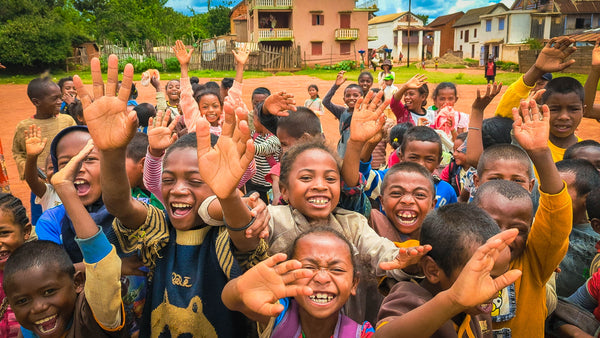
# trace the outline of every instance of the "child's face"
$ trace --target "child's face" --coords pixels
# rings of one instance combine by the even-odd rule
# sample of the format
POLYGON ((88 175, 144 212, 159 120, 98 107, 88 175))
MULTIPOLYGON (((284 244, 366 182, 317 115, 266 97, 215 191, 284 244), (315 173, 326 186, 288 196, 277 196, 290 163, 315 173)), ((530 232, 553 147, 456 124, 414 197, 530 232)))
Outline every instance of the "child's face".
POLYGON ((361 91, 357 88, 349 88, 345 90, 344 95, 344 102, 350 109, 354 109, 355 105, 357 101, 362 95, 361 91))
POLYGON ((125 164, 128 180, 131 188, 139 187, 144 188, 143 181, 143 170, 144 160, 140 160, 138 163, 131 158, 126 158, 125 164))
POLYGON ((593 146, 586 146, 576 150, 573 157, 575 159, 581 159, 586 160, 593 164, 596 168, 596 169, 600 171, 600 148, 593 146))
POLYGON ((418 163, 424 166, 432 173, 436 170, 440 162, 440 146, 437 142, 419 141, 409 141, 406 145, 401 157, 401 162, 411 162, 418 163))
POLYGON ((302 268, 311 270, 315 274, 310 278, 299 279, 295 284, 308 286, 313 289, 313 294, 309 296, 299 296, 295 298, 300 307, 300 311, 306 313, 312 317, 321 319, 332 318, 337 318, 339 311, 347 301, 350 295, 356 295, 357 281, 354 277, 354 271, 350 251, 346 243, 332 234, 322 233, 313 233, 301 238, 297 243, 294 258, 302 263, 302 268))
POLYGON ((298 155, 291 167, 289 175, 289 181, 282 184, 281 189, 282 196, 284 200, 288 200, 290 205, 295 208, 309 220, 327 220, 329 216, 338 203, 340 195, 340 173, 336 161, 328 152, 318 149, 310 149, 298 155))
POLYGON ((453 152, 453 156, 455 160, 456 164, 460 166, 466 163, 466 153, 462 150, 466 147, 460 147, 463 146, 464 142, 463 140, 458 139, 454 141, 453 152))
POLYGON ((423 100, 426 98, 425 94, 421 95, 418 90, 414 89, 410 89, 405 92, 404 97, 404 103, 406 107, 409 111, 416 111, 421 109, 423 100))
POLYGON ((530 199, 518 199, 510 200, 500 195, 496 195, 486 194, 478 206, 489 214, 496 222, 502 231, 514 228, 519 230, 519 234, 515 240, 510 244, 511 257, 511 261, 521 256, 525 249, 528 235, 533 219, 533 205, 530 199))
POLYGON ((530 178, 529 171, 529 167, 520 161, 512 159, 500 159, 489 161, 485 166, 480 176, 476 174, 474 179, 476 187, 490 180, 509 180, 517 183, 526 189, 530 192, 532 191, 534 184, 534 179, 530 178))
POLYGON ((550 108, 550 133, 557 138, 564 138, 572 136, 580 123, 583 116, 583 112, 584 106, 578 95, 574 91, 566 94, 554 93, 549 96, 545 104, 550 108))
POLYGON ((62 337, 67 330, 73 316, 78 293, 83 292, 83 279, 81 273, 72 278, 55 266, 36 266, 17 272, 13 276, 8 288, 5 288, 9 303, 19 323, 39 337, 49 338, 62 337))
MULTIPOLYGON (((78 195, 82 203, 86 206, 90 205, 96 201, 101 197, 101 184, 99 150, 95 147, 82 163, 80 168, 75 178, 74 183, 78 195)), ((89 134, 84 132, 76 131, 68 134, 59 141, 56 148, 58 163, 58 170, 64 168, 66 164, 84 148, 90 138, 89 134)))
POLYGON ((435 191, 432 192, 431 181, 427 178, 418 173, 412 172, 396 172, 389 179, 388 184, 381 197, 382 206, 388 218, 396 228, 400 232, 409 236, 414 239, 418 239, 419 232, 424 219, 428 212, 435 207, 435 191))
POLYGON ((201 114, 206 117, 206 118, 211 125, 218 123, 221 113, 221 105, 219 99, 216 95, 208 94, 210 95, 205 95, 200 99, 199 106, 201 114))
POLYGON ((6 262, 14 250, 19 247, 29 238, 31 230, 31 225, 29 224, 22 230, 20 225, 15 223, 13 214, 0 209, 0 270, 3 270, 6 262))
POLYGON ((289 135, 289 133, 285 130, 281 128, 277 128, 277 138, 279 139, 282 151, 282 155, 286 153, 289 149, 299 141, 300 140, 289 135))
POLYGON ((308 94, 309 94, 311 98, 316 98, 317 94, 318 96, 318 92, 314 87, 310 87, 309 89, 308 87, 308 94))
POLYGON ((586 209, 585 202, 587 194, 579 195, 577 191, 574 186, 576 181, 576 177, 575 173, 568 171, 564 172, 559 172, 560 178, 565 182, 567 186, 567 190, 572 200, 573 216, 575 221, 581 214, 585 213, 586 209))
POLYGON ((252 105, 255 110, 256 108, 256 106, 260 103, 265 101, 268 96, 269 95, 263 94, 254 94, 252 97, 252 105))
POLYGON ((202 202, 213 193, 209 186, 204 182, 199 172, 197 152, 195 148, 178 148, 169 153, 163 168, 162 179, 162 192, 165 202, 165 207, 168 213, 169 219, 176 230, 188 230, 203 223, 201 218, 198 214, 198 210, 202 202))
POLYGON ((71 95, 73 97, 75 97, 77 93, 74 85, 73 81, 67 81, 63 83, 62 92, 63 96, 65 94, 71 95))
POLYGON ((167 84, 166 91, 167 96, 169 100, 174 101, 175 101, 179 100, 180 92, 180 82, 176 80, 172 80, 167 84))
POLYGON ((34 104, 36 105, 37 111, 49 116, 53 116, 59 113, 62 102, 62 95, 60 89, 57 85, 52 83, 46 86, 44 93, 41 98, 34 99, 34 104))
POLYGON ((437 95, 434 99, 434 103, 436 107, 441 108, 445 105, 447 105, 454 106, 458 98, 457 97, 454 90, 451 88, 443 88, 438 91, 437 95))
POLYGON ((393 85, 394 81, 395 80, 389 79, 391 80, 384 80, 384 84, 388 87, 393 85))
POLYGON ((54 173, 54 167, 52 161, 52 159, 50 155, 48 155, 46 159, 45 167, 44 168, 46 176, 46 182, 49 184, 54 173))
POLYGON ((363 76, 359 77, 358 82, 359 86, 361 87, 363 92, 366 95, 372 86, 373 84, 373 79, 370 77, 366 75, 361 75, 363 76))

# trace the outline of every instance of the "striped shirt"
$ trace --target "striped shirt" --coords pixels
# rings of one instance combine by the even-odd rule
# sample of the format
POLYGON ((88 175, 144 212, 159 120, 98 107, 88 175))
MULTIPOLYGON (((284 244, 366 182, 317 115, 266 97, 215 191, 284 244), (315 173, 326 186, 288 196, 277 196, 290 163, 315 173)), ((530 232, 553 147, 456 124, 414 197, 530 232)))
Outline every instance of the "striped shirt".
POLYGON ((254 140, 256 151, 255 150, 254 160, 256 164, 256 174, 252 176, 251 181, 253 184, 262 186, 271 187, 270 183, 265 181, 265 177, 270 171, 272 166, 278 162, 281 152, 280 140, 274 135, 270 133, 264 134, 253 132, 252 137, 254 140))

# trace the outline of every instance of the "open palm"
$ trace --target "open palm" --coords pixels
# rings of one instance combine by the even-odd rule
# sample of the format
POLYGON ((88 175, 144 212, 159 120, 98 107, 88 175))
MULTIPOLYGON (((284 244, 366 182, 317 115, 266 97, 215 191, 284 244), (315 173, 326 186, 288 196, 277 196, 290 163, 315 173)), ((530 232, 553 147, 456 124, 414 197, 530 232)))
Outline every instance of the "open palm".
POLYGON ((592 52, 592 66, 595 67, 600 67, 600 39, 599 37, 596 41, 595 46, 592 52))
POLYGON ((134 67, 128 63, 125 68, 121 87, 117 97, 116 92, 118 77, 118 58, 114 55, 109 55, 106 94, 104 94, 104 85, 100 68, 100 61, 95 57, 91 63, 91 67, 94 90, 94 99, 86 90, 80 77, 76 75, 74 79, 75 87, 84 107, 84 116, 90 133, 99 150, 111 150, 126 147, 136 130, 137 126, 137 117, 135 111, 127 113, 127 104, 131 88, 134 67))
POLYGON ((529 101, 522 101, 520 105, 520 110, 516 108, 513 108, 513 115, 514 119, 513 128, 515 138, 521 147, 522 147, 527 151, 532 151, 546 149, 549 136, 549 110, 547 105, 542 105, 542 114, 540 118, 540 114, 539 109, 534 99, 530 99, 529 101))
POLYGON ((353 112, 351 121, 350 132, 351 140, 359 142, 366 142, 380 132, 385 122, 384 110, 390 102, 385 102, 377 107, 377 105, 381 102, 383 95, 383 91, 380 91, 375 95, 371 90, 364 99, 359 99, 356 106, 361 108, 353 112))
POLYGON ((544 47, 536 59, 535 66, 539 69, 547 73, 551 73, 561 71, 573 64, 576 61, 572 59, 567 61, 564 60, 571 55, 577 49, 572 45, 575 41, 566 37, 552 38, 544 47))
POLYGON ((25 135, 26 155, 38 155, 42 153, 45 147, 47 142, 47 138, 42 138, 41 132, 41 128, 35 125, 31 125, 28 130, 25 130, 25 135))
POLYGON ((151 149, 162 152, 170 146, 177 138, 177 134, 173 132, 173 131, 178 120, 177 118, 169 123, 168 122, 170 114, 164 114, 163 111, 158 111, 156 117, 150 117, 147 131, 149 146, 151 149))

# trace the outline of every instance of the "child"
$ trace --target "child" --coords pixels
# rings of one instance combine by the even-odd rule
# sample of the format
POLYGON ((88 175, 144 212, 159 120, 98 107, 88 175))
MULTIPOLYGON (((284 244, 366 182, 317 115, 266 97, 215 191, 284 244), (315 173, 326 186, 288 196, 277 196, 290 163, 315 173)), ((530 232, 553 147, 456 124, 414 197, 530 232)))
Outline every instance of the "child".
POLYGON ((25 136, 27 157, 25 169, 25 179, 32 192, 36 195, 35 203, 41 205, 42 212, 61 204, 61 202, 53 187, 49 182, 53 172, 51 157, 48 155, 44 172, 46 177, 45 180, 41 178, 36 163, 39 155, 45 147, 47 139, 41 138, 41 128, 31 125, 25 136))
POLYGON ((423 75, 417 74, 399 88, 391 98, 390 107, 397 119, 397 123, 409 122, 416 126, 427 126, 431 124, 435 121, 435 115, 427 112, 425 108, 426 104, 426 100, 429 93, 429 90, 426 83, 426 77, 423 75), (400 101, 404 98, 404 104, 400 101))
POLYGON ((159 99, 159 95, 158 86, 157 87, 157 103, 156 110, 168 111, 171 121, 181 115, 180 102, 180 96, 181 92, 180 85, 180 81, 176 79, 168 81, 165 87, 166 95, 166 101, 163 94, 162 99, 159 99))
POLYGON ((353 246, 344 235, 327 227, 315 227, 301 234, 295 239, 288 251, 288 255, 280 253, 259 264, 241 276, 229 282, 223 290, 222 298, 227 307, 235 311, 240 311, 250 318, 259 321, 259 332, 261 337, 297 337, 301 336, 352 337, 371 337, 375 331, 369 322, 364 322, 361 326, 340 311, 351 295, 355 295, 359 279, 353 246), (291 259, 284 262, 287 256, 291 259))
POLYGON ((305 101, 304 106, 305 107, 310 109, 316 114, 320 116, 324 115, 324 108, 320 98, 319 98, 317 85, 313 84, 312 84, 308 86, 308 91, 310 98, 305 101))
POLYGON ((149 119, 156 116, 156 111, 155 107, 148 103, 142 103, 132 109, 136 112, 139 123, 138 132, 143 132, 141 133, 147 134, 149 122, 149 119))
POLYGON ((253 90, 251 99, 252 101, 252 107, 254 111, 257 111, 257 107, 259 103, 261 103, 265 101, 267 97, 271 95, 271 93, 269 89, 264 87, 258 87, 253 90))
POLYGON ((399 150, 401 143, 402 145, 404 135, 413 125, 410 123, 406 122, 404 123, 397 124, 393 127, 392 127, 388 134, 388 142, 393 149, 393 152, 389 156, 387 162, 387 167, 390 168, 401 160, 398 158, 400 157, 399 150))
MULTIPOLYGON (((253 232, 258 226, 261 233, 265 218, 256 219, 257 214, 249 211, 237 192, 236 187, 252 158, 253 148, 245 120, 236 124, 234 109, 245 110, 238 101, 234 105, 231 91, 225 106, 226 118, 222 134, 214 149, 210 145, 209 122, 203 119, 189 121, 198 135, 188 134, 173 144, 165 154, 162 181, 162 192, 165 202, 165 212, 132 198, 125 170, 126 147, 135 129, 135 116, 124 112, 126 92, 117 97, 109 91, 107 96, 97 99, 84 110, 93 139, 101 154, 101 171, 106 183, 102 187, 102 195, 107 207, 116 218, 114 226, 121 245, 126 252, 140 252, 144 265, 149 268, 152 278, 149 284, 140 334, 142 337, 160 335, 246 336, 247 332, 244 317, 225 308, 219 296, 228 279, 242 274, 242 266, 250 266, 264 257, 265 248, 253 232), (207 226, 197 212, 205 200, 216 193, 226 221, 226 226, 207 226), (105 128, 116 123, 123 125, 123 129, 105 128)), ((124 73, 124 83, 130 82, 133 75, 132 65, 126 65, 124 73)), ((79 78, 74 78, 81 98, 89 96, 79 78)), ((177 55, 190 55, 178 40, 175 49, 177 55)), ((109 69, 117 66, 118 59, 113 54, 109 58, 109 69)), ((109 71, 109 82, 115 81, 116 73, 109 71)), ((100 72, 94 62, 91 71, 100 72)), ((199 116, 196 110, 189 115, 199 116)))
POLYGON ((132 189, 131 193, 132 197, 147 204, 150 204, 164 210, 164 207, 159 199, 145 188, 143 180, 144 167, 146 152, 148 148, 149 144, 147 135, 143 133, 137 132, 133 137, 127 146, 126 153, 126 169, 129 183, 132 189))
POLYGON ((221 123, 221 117, 223 102, 221 97, 216 93, 208 90, 200 93, 197 97, 199 110, 201 115, 210 123, 210 132, 216 136, 220 136, 222 131, 221 123))
POLYGON ((382 71, 378 73, 378 82, 380 89, 383 86, 385 77, 391 74, 392 78, 395 78, 395 74, 392 70, 391 72, 392 67, 392 63, 390 59, 385 59, 381 65, 381 67, 382 71))
MULTIPOLYGON (((441 82, 435 89, 432 94, 432 98, 435 103, 427 109, 429 114, 432 110, 436 118, 441 109, 448 106, 453 108, 458 98, 456 84, 449 82, 441 82)), ((452 128, 459 134, 467 131, 469 124, 469 115, 454 110, 452 128)))
MULTIPOLYGON (((465 195, 469 191, 468 187, 470 186, 472 181, 473 171, 466 161, 466 143, 467 133, 461 133, 455 138, 453 150, 453 157, 448 166, 445 167, 440 175, 441 179, 449 183, 454 189, 457 196, 465 195), (462 191, 466 186, 467 188, 465 192, 462 191)), ((468 197, 466 197, 467 201, 468 197)))
POLYGON ((493 56, 490 55, 486 64, 485 69, 485 77, 487 81, 488 84, 493 83, 495 82, 496 72, 496 64, 494 60, 493 56))
POLYGON ((335 83, 328 92, 323 99, 323 105, 333 114, 335 118, 339 120, 339 127, 340 139, 337 146, 337 152, 340 157, 343 158, 346 150, 346 144, 350 136, 350 123, 352 118, 352 114, 356 105, 357 100, 364 95, 361 87, 355 84, 351 84, 346 87, 344 91, 344 97, 343 99, 346 106, 335 105, 330 101, 337 90, 347 79, 344 77, 345 71, 340 71, 337 76, 335 83))
POLYGON ((261 198, 265 203, 269 203, 268 196, 267 196, 272 187, 271 183, 267 182, 265 178, 274 166, 278 165, 281 152, 281 147, 279 139, 274 135, 272 134, 261 124, 259 119, 253 119, 254 129, 251 136, 255 144, 255 151, 254 158, 256 165, 256 172, 246 184, 246 192, 255 191, 259 192, 261 198))
POLYGON ((525 151, 517 146, 509 144, 498 144, 485 149, 478 163, 477 172, 474 177, 475 186, 479 186, 491 180, 507 180, 512 181, 520 185, 528 191, 532 192, 535 181, 530 159, 525 151))
POLYGON ((567 254, 560 264, 561 272, 557 277, 557 291, 559 296, 567 297, 577 290, 578 287, 583 284, 590 275, 589 268, 592 261, 596 253, 595 245, 600 239, 600 235, 593 230, 586 214, 586 208, 585 204, 587 194, 594 189, 600 186, 600 176, 596 168, 587 161, 583 160, 564 160, 556 163, 561 178, 566 182, 572 201, 572 218, 570 222, 573 228, 569 236, 569 246, 567 254))
POLYGON ((491 337, 491 322, 489 314, 492 309, 491 298, 503 287, 515 281, 520 275, 519 271, 512 270, 507 272, 510 256, 507 246, 515 237, 518 231, 510 230, 499 234, 498 226, 484 211, 470 204, 452 204, 433 211, 425 218, 421 231, 421 243, 431 245, 432 249, 428 254, 422 257, 420 263, 426 278, 419 284, 411 281, 397 283, 385 299, 379 314, 376 335, 383 337, 397 336, 400 332, 408 337, 491 337))
POLYGON ((385 98, 391 98, 398 90, 398 86, 397 88, 394 84, 394 76, 390 74, 388 74, 383 78, 383 82, 384 86, 383 89, 385 98))
POLYGON ((600 171, 600 145, 597 141, 591 140, 584 140, 573 145, 566 150, 563 158, 564 160, 573 159, 581 159, 589 161, 593 165, 600 171))
POLYGON ((28 219, 26 210, 19 199, 8 193, 0 193, 0 233, 1 254, 0 263, 0 298, 2 299, 0 307, 0 336, 10 338, 15 338, 19 336, 19 324, 12 309, 8 304, 8 300, 2 285, 5 284, 4 269, 6 263, 12 252, 22 245, 29 239, 32 230, 32 226, 28 219))
POLYGON ((373 84, 373 75, 368 71, 364 71, 359 74, 358 79, 358 83, 361 88, 363 92, 363 96, 366 96, 373 84))
MULTIPOLYGON (((62 103, 60 88, 48 77, 34 79, 28 83, 27 93, 29 98, 37 110, 33 116, 18 123, 15 129, 15 133, 13 139, 12 153, 19 173, 20 179, 24 180, 24 171, 26 159, 25 131, 33 124, 41 128, 41 138, 52 139, 58 132, 65 128, 76 124, 72 117, 66 114, 59 114, 60 107, 62 103)), ((31 192, 31 201, 32 223, 35 225, 41 213, 41 208, 35 206, 35 201, 36 195, 31 192)), ((46 159, 50 153, 47 145, 39 155, 37 161, 37 167, 44 167, 46 159)))
POLYGON ((60 108, 60 113, 68 114, 67 109, 71 103, 75 102, 77 94, 73 82, 73 77, 69 76, 60 79, 58 83, 62 96, 63 101, 60 108))

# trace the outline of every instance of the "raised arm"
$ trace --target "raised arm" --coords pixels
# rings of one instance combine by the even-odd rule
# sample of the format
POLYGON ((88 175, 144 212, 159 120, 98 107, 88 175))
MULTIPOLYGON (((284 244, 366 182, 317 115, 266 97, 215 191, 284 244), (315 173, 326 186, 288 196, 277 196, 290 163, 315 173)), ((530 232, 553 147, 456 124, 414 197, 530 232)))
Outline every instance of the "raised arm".
POLYGON ((40 178, 38 174, 37 160, 39 155, 43 152, 47 142, 47 138, 42 138, 41 128, 34 125, 31 125, 28 130, 25 130, 26 162, 25 161, 24 176, 26 181, 31 190, 37 197, 41 198, 45 194, 47 189, 45 181, 40 178))
POLYGON ((156 110, 166 111, 167 107, 167 102, 164 90, 160 83, 159 79, 155 76, 152 76, 150 80, 151 85, 153 86, 156 92, 156 110))
POLYGON ((591 69, 588 75, 588 77, 584 86, 585 92, 585 104, 584 117, 593 118, 600 121, 600 104, 594 104, 595 99, 596 95, 598 82, 600 78, 600 39, 599 37, 592 52, 592 62, 591 69))
POLYGON ((188 51, 181 40, 177 40, 175 45, 172 49, 176 56, 181 66, 180 90, 180 105, 184 119, 184 121, 189 134, 196 130, 196 122, 201 115, 198 105, 193 96, 193 92, 191 86, 188 75, 189 64, 194 50, 193 48, 188 51))
POLYGON ((143 224, 146 218, 147 212, 145 207, 131 196, 131 191, 125 168, 126 148, 137 129, 137 117, 135 111, 127 113, 126 105, 129 97, 133 74, 133 67, 129 64, 125 66, 121 89, 116 97, 116 91, 118 76, 118 58, 114 55, 110 55, 108 61, 106 95, 98 58, 93 58, 91 63, 94 97, 90 95, 83 85, 81 78, 76 75, 74 81, 78 94, 84 106, 84 114, 91 136, 100 152, 101 165, 102 193, 103 199, 109 213, 118 218, 125 226, 134 229, 143 224))
POLYGON ((149 144, 143 170, 143 180, 145 188, 152 193, 163 203, 163 198, 161 189, 162 185, 162 161, 165 151, 170 145, 176 141, 178 135, 173 131, 176 125, 179 117, 169 123, 168 122, 170 114, 166 114, 162 111, 158 111, 156 117, 149 118, 148 132, 147 130, 149 144))
POLYGON ((476 168, 480 157, 483 152, 482 130, 483 118, 485 109, 494 98, 501 90, 502 84, 493 83, 493 85, 487 84, 485 96, 481 96, 481 92, 478 88, 477 92, 477 96, 472 105, 472 109, 470 117, 468 130, 466 160, 469 165, 476 168))
POLYGON ((421 74, 417 74, 407 81, 407 82, 400 86, 396 92, 393 96, 396 101, 400 101, 404 95, 405 92, 410 89, 417 89, 426 84, 427 82, 427 78, 425 75, 421 74))
POLYGON ((344 75, 346 71, 340 71, 337 76, 334 84, 326 94, 322 100, 322 104, 338 119, 345 110, 346 108, 343 106, 335 104, 331 102, 333 96, 339 88, 347 79, 344 75))
POLYGON ((239 83, 242 83, 243 79, 243 74, 245 65, 248 60, 250 51, 248 49, 245 43, 242 43, 238 49, 232 51, 233 54, 236 61, 236 75, 234 80, 239 83))

